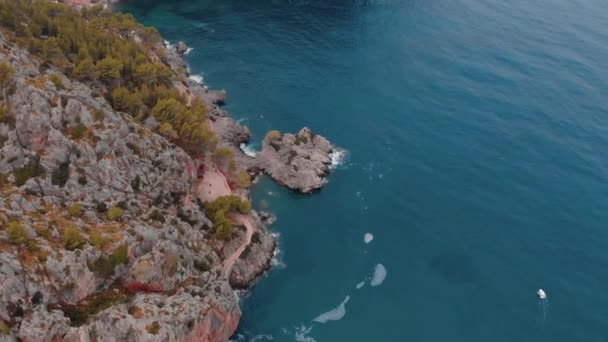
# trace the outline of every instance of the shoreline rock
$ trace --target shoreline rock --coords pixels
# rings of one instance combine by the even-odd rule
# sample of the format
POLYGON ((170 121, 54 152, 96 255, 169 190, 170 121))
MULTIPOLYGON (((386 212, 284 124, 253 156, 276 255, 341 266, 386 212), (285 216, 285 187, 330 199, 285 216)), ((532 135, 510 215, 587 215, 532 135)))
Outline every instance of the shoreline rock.
POLYGON ((327 139, 314 133, 309 129, 305 127, 296 134, 281 134, 277 131, 272 131, 268 133, 263 142, 262 152, 257 153, 252 165, 260 169, 280 184, 297 191, 304 193, 309 193, 321 189, 327 182, 326 177, 331 173, 331 155, 335 148, 327 139))

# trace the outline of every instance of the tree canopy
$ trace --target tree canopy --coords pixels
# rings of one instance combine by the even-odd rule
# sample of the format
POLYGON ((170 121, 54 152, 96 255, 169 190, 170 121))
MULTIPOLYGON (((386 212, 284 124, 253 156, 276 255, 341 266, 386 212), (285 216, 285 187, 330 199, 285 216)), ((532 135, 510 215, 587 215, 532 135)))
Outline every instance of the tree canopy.
MULTIPOLYGON (((180 80, 162 60, 166 54, 159 33, 153 28, 144 27, 128 14, 114 13, 99 6, 77 10, 67 5, 43 0, 0 0, 0 27, 6 28, 6 37, 28 48, 30 52, 40 57, 43 62, 55 66, 73 78, 105 89, 106 97, 116 110, 128 113, 141 122, 151 115, 160 123, 161 133, 188 151, 194 153, 215 148, 216 139, 207 123, 207 106, 201 98, 187 99, 173 85, 180 80)), ((4 81, 9 73, 0 66, 0 86, 4 86, 4 81)))

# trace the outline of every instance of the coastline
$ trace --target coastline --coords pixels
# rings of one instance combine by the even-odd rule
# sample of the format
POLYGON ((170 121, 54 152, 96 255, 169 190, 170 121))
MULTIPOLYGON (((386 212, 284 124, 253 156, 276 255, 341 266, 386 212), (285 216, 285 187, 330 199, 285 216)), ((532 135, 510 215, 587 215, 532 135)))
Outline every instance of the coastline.
MULTIPOLYGON (((168 52, 167 59, 171 67, 175 72, 184 76, 187 91, 195 96, 202 96, 210 106, 210 118, 213 123, 214 131, 220 142, 220 146, 231 148, 235 154, 235 160, 239 169, 248 169, 253 158, 245 154, 239 145, 248 143, 250 136, 249 129, 232 118, 228 112, 222 109, 221 105, 225 102, 226 91, 210 89, 202 79, 198 81, 191 78, 193 75, 189 73, 189 66, 185 59, 185 54, 180 54, 175 47, 179 42, 174 45, 165 40, 164 42, 168 52)), ((252 216, 256 227, 259 231, 262 248, 252 248, 245 260, 238 258, 235 264, 236 272, 232 272, 229 277, 230 285, 237 289, 247 289, 257 281, 271 266, 271 262, 276 246, 276 242, 271 232, 263 221, 255 210, 252 210, 252 216)), ((251 192, 250 188, 239 189, 239 196, 251 199, 251 192)), ((232 240, 240 240, 240 236, 232 240)))
MULTIPOLYGON (((152 64, 161 64, 171 76, 164 84, 188 111, 199 129, 211 133, 208 141, 195 143, 200 149, 191 149, 181 144, 175 131, 169 136, 162 126, 168 123, 156 114, 139 119, 117 106, 116 87, 88 83, 52 63, 43 69, 36 55, 0 34, 0 41, 6 49, 0 52, 9 71, 8 83, 14 84, 14 92, 2 98, 2 110, 6 109, 11 121, 0 121, 1 149, 16 155, 0 163, 0 175, 8 180, 4 189, 20 193, 16 204, 0 209, 0 226, 11 226, 2 237, 0 272, 0 309, 10 308, 9 315, 0 315, 0 325, 10 334, 25 340, 40 340, 44 335, 69 341, 83 341, 95 337, 98 331, 107 331, 107 339, 131 340, 132 332, 154 335, 151 340, 226 341, 236 332, 242 314, 238 294, 251 287, 270 268, 277 249, 276 235, 267 228, 277 220, 272 214, 251 210, 251 185, 261 173, 266 173, 278 183, 295 191, 310 193, 321 189, 334 163, 335 146, 306 127, 296 134, 269 132, 263 142, 263 149, 254 156, 241 149, 250 139, 249 129, 235 120, 221 107, 226 101, 226 91, 210 89, 203 80, 191 75, 185 57, 190 50, 182 41, 172 45, 154 32, 154 40, 141 44, 146 35, 131 16, 114 15, 132 22, 137 28, 119 37, 143 48, 139 56, 146 56, 152 64), (40 253, 42 273, 21 260, 31 252, 40 253), (14 173, 28 171, 35 164, 34 174, 19 183, 14 173), (50 212, 63 214, 61 228, 55 228, 54 216, 40 214, 50 212), (36 227, 48 226, 55 234, 36 227), (115 319, 122 319, 122 324, 114 325, 115 319), (20 228, 20 236, 10 232, 20 228)), ((94 5, 105 6, 104 15, 112 17, 114 0, 68 0, 63 6, 68 12, 94 5)), ((179 123, 180 133, 187 124, 179 123)))

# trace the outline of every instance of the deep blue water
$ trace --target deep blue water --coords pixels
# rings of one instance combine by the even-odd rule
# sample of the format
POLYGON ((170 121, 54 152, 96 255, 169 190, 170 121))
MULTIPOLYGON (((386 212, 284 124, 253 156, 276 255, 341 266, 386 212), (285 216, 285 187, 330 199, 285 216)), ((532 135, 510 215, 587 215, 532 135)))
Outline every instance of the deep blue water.
POLYGON ((312 341, 568 341, 608 341, 608 60, 608 2, 604 0, 414 0, 236 1, 224 0, 154 1, 134 0, 124 7, 145 23, 156 26, 168 41, 183 40, 194 49, 188 57, 194 73, 200 73, 211 86, 229 90, 229 111, 252 129, 255 146, 270 128, 293 132, 306 125, 351 152, 348 161, 331 176, 329 185, 314 197, 292 194, 265 180, 254 189, 255 205, 265 200, 280 219, 272 229, 280 234, 280 263, 243 301, 244 315, 237 340, 312 341), (342 303, 349 296, 343 319, 320 324, 312 320, 342 303), (372 288, 368 282, 378 262, 389 272, 383 284, 372 288), (544 287, 550 299, 540 303, 536 289, 544 287), (376 238, 367 245, 362 240, 367 231, 376 238), (364 280, 366 284, 359 290, 355 285, 364 280))

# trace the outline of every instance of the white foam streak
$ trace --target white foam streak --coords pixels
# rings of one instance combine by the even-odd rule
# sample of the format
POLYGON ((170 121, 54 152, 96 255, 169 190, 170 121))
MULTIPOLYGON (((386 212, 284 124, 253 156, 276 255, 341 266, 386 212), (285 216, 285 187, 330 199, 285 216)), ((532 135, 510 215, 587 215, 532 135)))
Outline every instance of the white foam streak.
POLYGON ((356 289, 360 289, 365 285, 365 281, 362 281, 357 284, 356 285, 356 289))
POLYGON ((330 167, 333 169, 337 168, 339 166, 343 165, 346 159, 348 154, 347 150, 338 148, 335 148, 330 154, 331 163, 330 167))
POLYGON ((200 75, 190 75, 189 78, 190 79, 195 82, 199 84, 202 84, 203 80, 203 77, 200 75))
POLYGON ((373 287, 381 285, 384 281, 387 275, 387 271, 385 267, 381 264, 377 264, 375 267, 373 276, 371 282, 370 280, 370 285, 373 287))
POLYGON ((307 327, 303 325, 299 326, 301 327, 296 327, 295 330, 295 340, 298 342, 316 342, 316 340, 312 337, 307 335, 311 333, 312 327, 307 327))
POLYGON ((341 319, 344 317, 346 313, 345 304, 350 300, 350 296, 346 296, 346 297, 342 303, 337 307, 316 317, 313 321, 320 323, 325 323, 329 321, 336 321, 341 319))
POLYGON ((242 143, 240 144, 240 148, 247 156, 254 157, 255 157, 257 153, 253 148, 251 145, 247 145, 247 144, 242 143))

